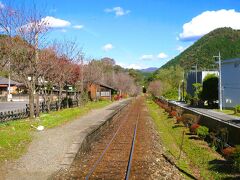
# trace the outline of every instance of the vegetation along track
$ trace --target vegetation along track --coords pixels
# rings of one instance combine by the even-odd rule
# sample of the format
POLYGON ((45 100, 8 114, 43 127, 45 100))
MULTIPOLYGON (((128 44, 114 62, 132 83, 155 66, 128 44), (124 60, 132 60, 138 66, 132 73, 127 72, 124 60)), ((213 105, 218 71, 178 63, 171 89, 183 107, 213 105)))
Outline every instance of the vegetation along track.
MULTIPOLYGON (((111 124, 109 128, 105 130, 99 140, 92 145, 90 150, 84 154, 79 154, 70 169, 66 172, 61 172, 54 178, 59 179, 129 179, 152 179, 151 176, 155 173, 158 168, 153 166, 155 160, 160 161, 158 157, 150 158, 149 156, 154 154, 151 148, 154 148, 150 145, 154 144, 151 139, 152 135, 146 126, 147 117, 145 116, 146 110, 144 103, 144 97, 138 98, 111 124)), ((172 167, 165 172, 169 175, 172 167)), ((161 176, 168 176, 163 173, 161 176)))

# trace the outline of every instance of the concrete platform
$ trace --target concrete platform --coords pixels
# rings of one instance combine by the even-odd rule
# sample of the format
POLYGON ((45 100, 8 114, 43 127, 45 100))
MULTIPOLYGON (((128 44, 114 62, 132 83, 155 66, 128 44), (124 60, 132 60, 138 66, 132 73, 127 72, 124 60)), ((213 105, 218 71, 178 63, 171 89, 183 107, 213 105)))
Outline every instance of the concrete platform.
POLYGON ((6 164, 0 172, 6 172, 0 176, 0 179, 9 179, 28 180, 32 179, 37 180, 48 179, 52 175, 60 170, 60 169, 67 168, 70 166, 79 150, 86 148, 90 142, 94 140, 95 137, 97 137, 102 128, 106 127, 107 123, 114 117, 118 114, 119 111, 129 103, 132 99, 128 99, 112 103, 112 104, 102 109, 94 110, 85 116, 82 117, 64 125, 51 129, 46 130, 42 132, 36 132, 33 142, 29 146, 27 153, 17 160, 12 162, 7 162, 6 164))

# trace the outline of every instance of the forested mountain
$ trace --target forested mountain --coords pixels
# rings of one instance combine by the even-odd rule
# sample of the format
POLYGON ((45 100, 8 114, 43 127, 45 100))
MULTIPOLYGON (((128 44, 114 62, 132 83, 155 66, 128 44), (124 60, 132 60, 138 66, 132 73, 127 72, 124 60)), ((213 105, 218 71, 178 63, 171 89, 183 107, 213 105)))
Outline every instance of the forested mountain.
POLYGON ((153 86, 157 84, 161 87, 163 87, 158 94, 162 95, 170 99, 177 99, 178 95, 178 88, 182 81, 185 73, 197 64, 199 70, 210 70, 218 68, 217 67, 216 59, 212 56, 217 56, 220 50, 221 56, 222 60, 240 57, 240 30, 234 30, 230 28, 219 28, 205 35, 184 51, 182 53, 171 60, 154 72, 152 77, 148 79, 150 80, 153 86))
POLYGON ((216 60, 212 57, 219 54, 217 53, 220 51, 223 60, 233 58, 240 57, 240 30, 234 30, 231 28, 219 28, 207 34, 201 38, 179 55, 177 56, 173 59, 168 62, 163 66, 159 69, 168 68, 171 66, 174 66, 179 65, 185 69, 186 70, 190 69, 193 66, 197 64, 200 69, 212 69, 216 66, 215 62, 216 60))

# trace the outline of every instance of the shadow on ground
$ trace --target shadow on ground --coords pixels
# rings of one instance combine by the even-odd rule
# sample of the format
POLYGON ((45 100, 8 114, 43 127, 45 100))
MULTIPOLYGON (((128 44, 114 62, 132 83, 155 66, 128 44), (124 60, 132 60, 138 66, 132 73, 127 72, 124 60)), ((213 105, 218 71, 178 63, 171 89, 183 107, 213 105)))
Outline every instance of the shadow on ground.
POLYGON ((177 125, 172 126, 173 129, 182 127, 186 127, 185 126, 180 124, 175 124, 177 125))
POLYGON ((226 174, 226 178, 223 179, 240 179, 240 173, 234 170, 234 168, 232 162, 228 160, 216 160, 218 159, 210 161, 209 162, 210 168, 208 168, 212 171, 216 171, 217 172, 226 174))

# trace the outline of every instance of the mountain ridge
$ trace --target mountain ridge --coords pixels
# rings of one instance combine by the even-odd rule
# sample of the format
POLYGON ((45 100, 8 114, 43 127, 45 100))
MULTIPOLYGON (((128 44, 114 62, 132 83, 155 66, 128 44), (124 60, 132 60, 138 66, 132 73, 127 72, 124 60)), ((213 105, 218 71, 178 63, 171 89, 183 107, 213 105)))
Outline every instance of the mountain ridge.
POLYGON ((205 35, 198 40, 184 51, 174 58, 159 68, 158 70, 168 68, 172 66, 180 65, 182 67, 186 70, 192 69, 191 68, 191 67, 196 65, 197 64, 199 69, 212 69, 216 68, 216 61, 213 56, 217 56, 220 51, 221 52, 222 60, 230 59, 240 57, 240 30, 235 30, 231 28, 225 28, 227 27, 223 28, 220 28, 216 29, 205 35))
POLYGON ((150 68, 140 69, 139 70, 139 71, 144 72, 153 72, 157 70, 159 68, 155 67, 148 67, 150 68))

